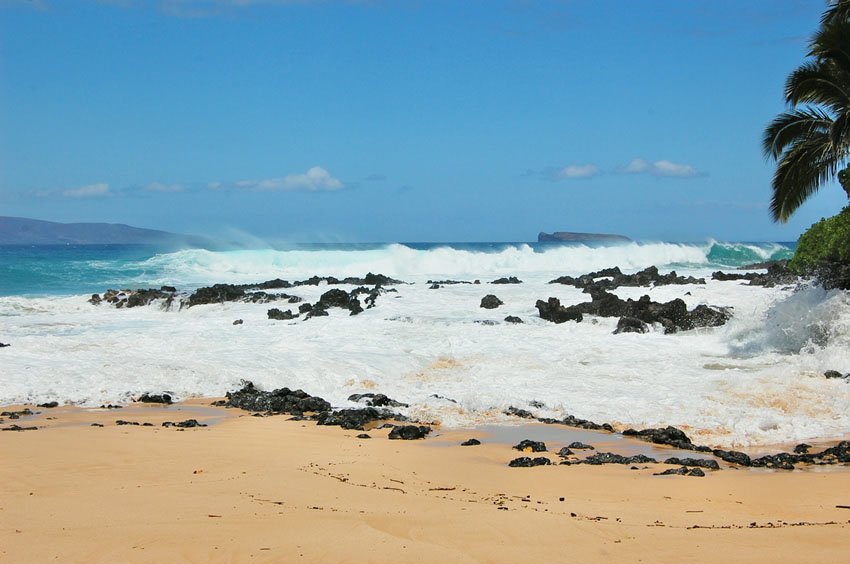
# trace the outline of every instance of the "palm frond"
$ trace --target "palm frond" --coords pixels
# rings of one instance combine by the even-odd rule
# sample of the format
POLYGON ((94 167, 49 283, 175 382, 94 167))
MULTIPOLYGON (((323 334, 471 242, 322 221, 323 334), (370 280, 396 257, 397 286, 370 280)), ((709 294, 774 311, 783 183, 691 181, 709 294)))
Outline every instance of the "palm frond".
POLYGON ((847 21, 850 17, 850 0, 832 0, 830 3, 830 7, 825 11, 821 18, 821 25, 839 21, 847 21))
POLYGON ((827 132, 818 132, 801 139, 784 153, 778 164, 772 183, 773 193, 770 209, 774 221, 786 222, 792 213, 807 199, 836 174, 838 165, 843 159, 832 150, 827 132))
POLYGON ((850 146, 850 112, 845 112, 836 118, 829 128, 829 137, 834 151, 841 152, 850 146))
POLYGON ((809 50, 808 55, 820 59, 833 59, 845 69, 850 68, 850 19, 846 18, 842 20, 836 20, 822 26, 813 36, 809 43, 809 50))
POLYGON ((785 97, 787 102, 793 105, 804 103, 824 105, 837 112, 850 107, 850 75, 843 73, 834 63, 819 61, 809 61, 804 63, 789 75, 785 88, 785 97))
POLYGON ((827 132, 833 122, 830 116, 819 108, 808 107, 798 108, 781 114, 774 119, 765 131, 763 139, 763 151, 766 157, 771 157, 778 160, 785 149, 802 139, 806 139, 815 134, 827 132))

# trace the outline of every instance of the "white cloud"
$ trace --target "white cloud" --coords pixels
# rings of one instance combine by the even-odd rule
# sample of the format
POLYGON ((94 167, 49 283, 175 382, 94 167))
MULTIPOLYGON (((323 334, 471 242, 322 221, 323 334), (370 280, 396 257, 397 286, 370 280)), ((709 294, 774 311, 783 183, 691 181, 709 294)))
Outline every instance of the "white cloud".
POLYGON ((344 184, 339 180, 331 175, 327 170, 319 166, 314 166, 304 173, 292 174, 282 177, 259 180, 243 180, 235 183, 235 187, 262 191, 332 191, 344 188, 344 184))
POLYGON ((701 176, 702 175, 693 165, 674 163, 668 160, 659 160, 651 163, 641 158, 635 158, 627 165, 619 170, 624 173, 631 174, 638 174, 645 173, 660 177, 677 177, 684 178, 701 176))
POLYGON ((184 191, 184 187, 179 184, 165 184, 158 182, 151 182, 144 188, 149 191, 169 193, 178 192, 184 191))
POLYGON ((625 167, 623 168, 623 172, 628 173, 638 173, 650 171, 649 170, 651 166, 648 162, 643 159, 635 158, 625 167))
POLYGON ((111 194, 109 190, 109 185, 105 183, 98 183, 96 184, 87 185, 76 189, 66 190, 63 192, 63 196, 76 198, 95 197, 107 196, 111 194))
POLYGON ((556 171, 556 178, 589 178, 598 175, 600 172, 599 168, 592 164, 586 164, 582 165, 570 165, 556 171))

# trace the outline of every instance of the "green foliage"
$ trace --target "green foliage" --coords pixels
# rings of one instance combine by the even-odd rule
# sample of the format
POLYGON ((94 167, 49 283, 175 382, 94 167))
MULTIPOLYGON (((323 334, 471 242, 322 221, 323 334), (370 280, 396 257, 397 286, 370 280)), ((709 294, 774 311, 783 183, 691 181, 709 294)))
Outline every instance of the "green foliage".
POLYGON ((826 263, 850 263, 850 207, 846 207, 838 214, 830 218, 822 219, 810 227, 800 238, 793 258, 788 265, 790 269, 798 273, 806 273, 826 263))

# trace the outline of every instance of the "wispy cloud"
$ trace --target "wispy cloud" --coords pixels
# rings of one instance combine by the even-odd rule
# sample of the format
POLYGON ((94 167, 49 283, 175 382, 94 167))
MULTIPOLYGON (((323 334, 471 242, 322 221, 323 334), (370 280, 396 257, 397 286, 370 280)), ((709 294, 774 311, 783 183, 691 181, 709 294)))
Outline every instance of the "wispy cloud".
POLYGON ((65 197, 78 198, 99 197, 108 196, 111 194, 109 184, 105 183, 97 183, 94 184, 83 186, 79 188, 66 190, 62 193, 65 197))
POLYGON ((590 178, 599 175, 601 171, 598 167, 592 164, 584 164, 580 165, 569 165, 555 171, 554 174, 555 178, 562 179, 567 179, 590 178))
POLYGON ((219 182, 208 183, 208 187, 215 190, 229 188, 259 191, 334 191, 343 189, 345 185, 338 179, 332 176, 327 170, 320 166, 315 166, 303 173, 290 174, 286 176, 259 180, 243 180, 230 184, 219 182))
POLYGON ((650 162, 641 158, 635 158, 625 166, 620 168, 618 171, 625 174, 647 174, 659 177, 670 177, 689 178, 693 177, 704 176, 704 173, 699 172, 693 165, 687 164, 674 163, 668 160, 661 160, 650 162))
POLYGON ((572 164, 561 167, 546 167, 542 169, 528 169, 520 174, 520 178, 529 178, 536 177, 552 181, 556 181, 568 179, 585 179, 594 177, 603 173, 599 167, 593 164, 572 164))
POLYGON ((158 192, 168 193, 181 192, 185 190, 184 186, 180 184, 166 184, 158 182, 153 182, 145 185, 145 190, 149 191, 158 192))

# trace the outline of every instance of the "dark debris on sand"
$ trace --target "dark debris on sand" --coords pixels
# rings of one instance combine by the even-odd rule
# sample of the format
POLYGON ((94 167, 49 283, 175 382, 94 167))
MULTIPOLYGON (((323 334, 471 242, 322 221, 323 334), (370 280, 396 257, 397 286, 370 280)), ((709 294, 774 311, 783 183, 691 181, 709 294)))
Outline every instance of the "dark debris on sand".
POLYGON ((551 460, 545 457, 537 457, 533 458, 527 457, 520 457, 512 460, 508 463, 508 466, 513 467, 533 467, 537 466, 550 465, 552 464, 551 460))

